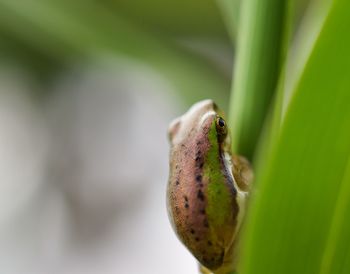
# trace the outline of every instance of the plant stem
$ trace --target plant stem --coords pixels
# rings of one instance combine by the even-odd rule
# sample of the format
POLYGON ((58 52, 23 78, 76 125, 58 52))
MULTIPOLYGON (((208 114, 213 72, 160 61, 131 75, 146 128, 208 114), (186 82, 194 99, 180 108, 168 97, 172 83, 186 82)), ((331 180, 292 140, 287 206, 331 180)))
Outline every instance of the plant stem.
POLYGON ((234 72, 229 111, 229 118, 232 131, 232 141, 233 151, 252 159, 259 136, 274 93, 275 92, 281 66, 281 61, 283 54, 283 34, 287 1, 275 0, 246 0, 242 2, 238 37, 237 54, 234 72))
POLYGON ((264 165, 271 150, 273 142, 278 138, 282 121, 283 108, 283 104, 285 100, 286 78, 288 59, 288 50, 291 44, 293 28, 295 25, 296 2, 292 0, 287 2, 286 7, 285 21, 284 22, 283 39, 281 45, 281 59, 283 66, 280 71, 279 77, 271 107, 268 112, 255 151, 253 160, 255 168, 255 173, 258 177, 260 172, 264 167, 264 165))

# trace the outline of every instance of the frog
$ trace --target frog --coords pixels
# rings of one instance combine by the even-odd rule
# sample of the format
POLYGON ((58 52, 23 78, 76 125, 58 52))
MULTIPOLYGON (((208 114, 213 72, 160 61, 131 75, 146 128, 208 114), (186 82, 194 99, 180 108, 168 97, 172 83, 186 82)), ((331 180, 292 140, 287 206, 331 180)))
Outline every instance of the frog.
POLYGON ((168 129, 168 138, 170 143, 169 166, 169 175, 166 193, 168 215, 171 224, 176 234, 181 241, 198 261, 200 272, 220 274, 236 273, 239 254, 239 240, 246 210, 253 177, 251 165, 245 157, 231 154, 231 139, 228 126, 223 113, 212 99, 207 99, 194 104, 186 113, 171 122, 168 129))

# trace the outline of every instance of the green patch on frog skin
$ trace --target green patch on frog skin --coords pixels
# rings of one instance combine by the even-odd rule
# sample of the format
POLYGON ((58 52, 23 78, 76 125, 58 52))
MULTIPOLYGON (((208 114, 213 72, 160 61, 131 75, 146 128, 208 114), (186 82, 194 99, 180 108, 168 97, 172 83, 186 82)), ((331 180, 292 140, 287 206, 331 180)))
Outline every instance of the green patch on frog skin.
POLYGON ((210 143, 210 147, 207 153, 204 168, 204 175, 209 181, 207 189, 207 198, 208 200, 206 209, 206 213, 208 217, 209 223, 215 226, 219 226, 225 224, 227 218, 231 213, 231 196, 227 187, 225 184, 225 178, 222 169, 219 156, 219 145, 217 139, 216 123, 214 119, 211 127, 209 132, 208 137, 210 143))

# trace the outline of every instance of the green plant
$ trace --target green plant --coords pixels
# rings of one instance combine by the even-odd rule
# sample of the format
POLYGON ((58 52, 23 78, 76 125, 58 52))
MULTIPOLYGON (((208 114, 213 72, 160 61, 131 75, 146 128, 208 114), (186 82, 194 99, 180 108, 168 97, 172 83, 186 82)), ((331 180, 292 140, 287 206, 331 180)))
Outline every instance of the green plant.
MULTIPOLYGON (((187 102, 192 103, 198 100, 198 97, 209 98, 216 94, 218 103, 224 104, 229 84, 229 80, 207 60, 184 49, 176 43, 172 38, 158 31, 146 28, 136 23, 121 13, 127 2, 119 4, 115 1, 87 1, 78 0, 74 1, 40 0, 32 0, 23 2, 8 0, 0 0, 0 38, 10 44, 0 54, 6 55, 15 55, 22 63, 24 58, 19 58, 24 52, 28 52, 29 65, 31 71, 43 63, 46 64, 39 71, 39 75, 54 66, 64 66, 73 58, 87 58, 99 61, 102 56, 129 58, 145 64, 154 69, 173 84, 175 88, 187 102)), ((178 27, 178 32, 199 31, 192 16, 185 20, 187 28, 178 27)), ((214 14, 208 14, 207 27, 215 28, 217 24, 214 14)), ((202 13, 207 14, 214 4, 209 0, 204 0, 202 13)), ((169 21, 165 25, 174 32, 177 13, 181 10, 179 5, 177 11, 171 10, 175 16, 173 24, 169 21)), ((149 12, 163 14, 159 9, 148 9, 149 12)), ((134 9, 136 13, 145 12, 142 4, 140 10, 134 9)), ((160 7, 164 8, 163 4, 154 0, 160 7)), ((154 20, 150 15, 148 21, 154 20)), ((1 43, 0 48, 5 46, 1 43)), ((193 3, 188 5, 192 7, 193 3)))
MULTIPOLYGON (((302 39, 295 39, 297 52, 289 52, 283 67, 257 62, 257 68, 245 69, 254 60, 260 60, 272 44, 267 41, 256 40, 258 44, 250 45, 244 44, 246 50, 238 51, 236 75, 231 106, 231 120, 234 126, 233 135, 236 139, 234 149, 240 152, 258 152, 254 156, 257 173, 251 207, 246 226, 240 273, 277 273, 350 273, 349 239, 350 177, 349 157, 350 153, 350 55, 348 51, 350 47, 350 36, 348 31, 350 4, 344 0, 336 0, 310 5, 311 10, 301 25, 302 39), (252 107, 263 97, 268 97, 277 90, 275 99, 268 109, 256 109, 252 107), (255 150, 255 145, 260 142, 261 149, 255 150), (266 91, 266 87, 272 87, 271 91, 266 91), (264 124, 264 134, 260 133, 264 124), (270 82, 274 76, 274 85, 270 82), (263 75, 270 75, 266 80, 263 75), (261 47, 259 53, 256 47, 261 47)), ((269 6, 273 1, 263 1, 247 0, 243 9, 246 17, 241 20, 241 32, 238 43, 243 43, 254 25, 259 25, 259 30, 267 33, 276 26, 266 24, 261 27, 263 20, 259 16, 276 15, 275 22, 284 23, 283 32, 279 33, 274 30, 270 33, 279 44, 279 49, 283 49, 286 40, 283 36, 288 32, 290 22, 281 16, 286 6, 269 6), (280 8, 277 15, 271 9, 280 8)), ((282 50, 269 53, 274 55, 273 60, 284 55, 282 50)))

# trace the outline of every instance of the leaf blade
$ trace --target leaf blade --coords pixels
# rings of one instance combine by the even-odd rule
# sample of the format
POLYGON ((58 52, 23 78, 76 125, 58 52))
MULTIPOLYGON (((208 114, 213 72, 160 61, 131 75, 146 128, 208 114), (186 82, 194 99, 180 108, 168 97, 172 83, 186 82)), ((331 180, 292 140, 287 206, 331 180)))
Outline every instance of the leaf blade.
POLYGON ((321 265, 339 193, 346 168, 350 150, 350 112, 349 108, 350 96, 350 80, 349 76, 350 66, 350 57, 347 53, 350 46, 350 37, 347 33, 347 27, 350 23, 347 12, 350 8, 349 2, 339 0, 334 2, 325 24, 294 93, 283 124, 280 137, 273 149, 271 160, 267 165, 263 175, 258 180, 259 188, 251 209, 251 213, 247 226, 245 247, 241 274, 260 273, 318 273, 321 265))

